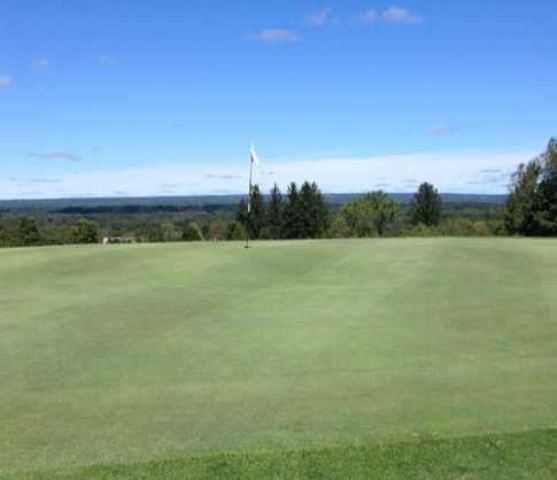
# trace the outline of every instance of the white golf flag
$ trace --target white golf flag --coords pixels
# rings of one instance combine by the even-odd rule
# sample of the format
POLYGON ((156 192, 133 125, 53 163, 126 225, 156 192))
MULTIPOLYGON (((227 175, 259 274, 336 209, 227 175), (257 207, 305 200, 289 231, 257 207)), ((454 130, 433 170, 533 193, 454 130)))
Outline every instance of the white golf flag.
POLYGON ((259 165, 260 163, 255 150, 255 146, 256 145, 252 144, 250 150, 250 158, 252 163, 256 165, 259 165))

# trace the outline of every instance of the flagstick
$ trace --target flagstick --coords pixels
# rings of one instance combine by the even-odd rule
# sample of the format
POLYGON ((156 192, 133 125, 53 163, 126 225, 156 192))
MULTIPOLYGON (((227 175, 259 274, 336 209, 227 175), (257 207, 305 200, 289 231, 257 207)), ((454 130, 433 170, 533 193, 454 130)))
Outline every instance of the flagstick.
POLYGON ((249 247, 249 230, 250 224, 251 202, 252 181, 253 171, 253 162, 251 156, 250 159, 250 170, 249 179, 248 202, 247 207, 246 230, 246 243, 245 248, 248 249, 249 247))

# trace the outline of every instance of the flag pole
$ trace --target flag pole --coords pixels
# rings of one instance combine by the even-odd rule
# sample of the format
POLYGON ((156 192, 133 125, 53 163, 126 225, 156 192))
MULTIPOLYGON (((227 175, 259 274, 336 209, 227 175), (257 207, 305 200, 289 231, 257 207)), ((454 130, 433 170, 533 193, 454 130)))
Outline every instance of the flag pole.
POLYGON ((247 206, 246 229, 246 243, 245 248, 248 249, 249 247, 249 230, 250 224, 251 202, 252 185, 253 171, 253 158, 250 152, 250 171, 249 176, 248 199, 247 206))

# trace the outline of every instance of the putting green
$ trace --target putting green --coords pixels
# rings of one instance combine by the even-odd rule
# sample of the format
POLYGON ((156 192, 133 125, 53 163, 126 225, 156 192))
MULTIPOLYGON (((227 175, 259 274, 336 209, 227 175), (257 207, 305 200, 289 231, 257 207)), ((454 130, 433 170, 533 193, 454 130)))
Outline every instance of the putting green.
POLYGON ((557 424, 557 241, 512 239, 394 239, 255 243, 247 252, 240 243, 64 247, 0 250, 0 472, 73 468, 81 465, 138 462, 225 451, 290 450, 355 442, 402 441, 425 437, 442 438, 556 428, 557 424))

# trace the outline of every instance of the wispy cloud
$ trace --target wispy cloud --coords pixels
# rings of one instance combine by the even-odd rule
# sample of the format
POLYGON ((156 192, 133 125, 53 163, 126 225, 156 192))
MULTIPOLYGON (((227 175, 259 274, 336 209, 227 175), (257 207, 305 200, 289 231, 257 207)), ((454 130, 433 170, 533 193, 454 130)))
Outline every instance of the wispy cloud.
POLYGON ((46 70, 50 69, 51 65, 51 63, 49 59, 45 58, 41 58, 33 60, 33 67, 38 70, 46 70))
POLYGON ((393 24, 414 24, 421 23, 424 19, 420 16, 415 14, 404 8, 396 6, 391 6, 385 10, 382 14, 382 18, 385 22, 393 24))
POLYGON ((72 152, 66 151, 48 151, 50 152, 32 153, 29 154, 30 157, 38 158, 42 160, 57 160, 75 162, 82 160, 81 156, 72 152))
POLYGON ((478 171, 474 177, 466 182, 469 185, 487 185, 508 186, 512 173, 509 171, 504 171, 503 169, 495 168, 493 169, 483 169, 478 171))
POLYGON ((107 54, 104 54, 100 55, 95 58, 95 62, 102 65, 111 65, 116 63, 116 59, 114 56, 107 54))
POLYGON ((460 125, 439 125, 426 128, 426 133, 430 135, 439 136, 445 136, 457 133, 474 126, 473 124, 464 124, 460 125))
POLYGON ((242 178, 242 176, 233 174, 207 174, 206 177, 207 179, 228 180, 236 180, 242 178))
POLYGON ((423 19, 422 17, 409 11, 407 9, 395 6, 390 6, 381 13, 379 14, 370 8, 359 15, 360 22, 365 25, 373 25, 379 23, 405 25, 422 23, 423 19))
POLYGON ((12 78, 8 75, 0 75, 0 88, 8 88, 12 86, 13 82, 12 78))
POLYGON ((374 10, 370 9, 369 9, 360 14, 359 19, 364 25, 371 25, 375 23, 379 20, 378 16, 374 10))
POLYGON ((52 184, 59 183, 62 181, 58 178, 33 178, 29 180, 28 179, 28 183, 35 184, 52 184))
POLYGON ((317 27, 322 27, 328 24, 333 23, 338 23, 338 20, 332 17, 332 8, 324 8, 312 14, 307 17, 307 23, 312 26, 317 27))
POLYGON ((273 44, 288 43, 295 43, 301 41, 301 35, 294 30, 284 29, 269 29, 261 31, 257 36, 257 39, 262 42, 267 43, 273 44))
MULTIPOLYGON (((468 193, 507 193, 508 173, 514 171, 517 165, 534 156, 536 152, 528 151, 489 151, 485 152, 461 151, 366 157, 301 158, 297 159, 266 158, 266 167, 274 172, 273 176, 264 175, 262 170, 256 169, 255 180, 265 192, 269 191, 275 182, 283 189, 291 181, 313 180, 317 182, 324 192, 364 192, 383 184, 389 192, 414 192, 417 184, 416 179, 432 182, 441 192, 468 193)), ((186 163, 162 165, 158 167, 97 171, 57 175, 58 182, 51 185, 47 182, 37 183, 43 197, 111 196, 118 192, 126 192, 131 196, 145 196, 162 194, 185 195, 196 195, 226 193, 242 193, 246 190, 247 174, 243 158, 238 158, 234 164, 215 162, 211 167, 186 163)), ((0 197, 5 198, 34 198, 31 186, 22 184, 36 177, 27 178, 19 177, 17 183, 0 177, 0 197)))

